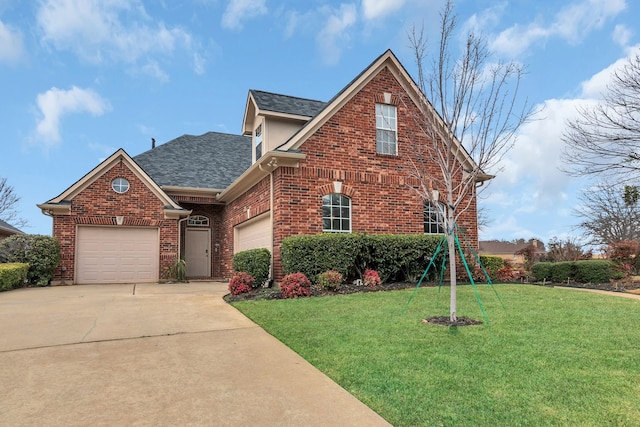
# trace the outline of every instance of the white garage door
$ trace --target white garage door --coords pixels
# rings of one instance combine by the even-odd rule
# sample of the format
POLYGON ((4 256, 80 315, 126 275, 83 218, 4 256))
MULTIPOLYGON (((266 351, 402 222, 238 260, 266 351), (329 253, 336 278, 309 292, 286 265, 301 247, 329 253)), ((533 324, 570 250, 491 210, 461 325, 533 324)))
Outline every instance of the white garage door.
POLYGON ((157 228, 103 227, 94 227, 82 226, 78 228, 77 239, 76 272, 76 283, 82 284, 109 283, 129 283, 152 282, 158 281, 159 259, 159 232, 157 228))
POLYGON ((266 248, 271 250, 271 224, 269 215, 262 216, 263 217, 235 227, 234 253, 250 249, 261 248, 266 248))

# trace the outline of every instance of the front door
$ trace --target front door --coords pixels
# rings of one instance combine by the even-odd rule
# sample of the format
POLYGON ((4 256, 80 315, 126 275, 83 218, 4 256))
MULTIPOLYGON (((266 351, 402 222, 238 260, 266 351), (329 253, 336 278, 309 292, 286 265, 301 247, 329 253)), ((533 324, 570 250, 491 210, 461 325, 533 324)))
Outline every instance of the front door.
POLYGON ((210 269, 211 265, 210 258, 210 230, 206 229, 186 228, 185 250, 186 272, 187 277, 210 277, 210 269))

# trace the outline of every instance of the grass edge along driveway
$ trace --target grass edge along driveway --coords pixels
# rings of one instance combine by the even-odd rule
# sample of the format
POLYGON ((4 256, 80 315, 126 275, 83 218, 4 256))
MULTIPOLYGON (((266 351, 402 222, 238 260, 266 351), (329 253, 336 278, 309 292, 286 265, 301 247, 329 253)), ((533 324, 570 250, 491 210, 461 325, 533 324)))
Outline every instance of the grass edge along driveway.
MULTIPOLYGON (((381 292, 289 300, 249 301, 234 303, 235 307, 291 348, 395 426, 436 425, 474 426, 516 425, 525 426, 613 426, 640 425, 640 301, 595 294, 526 285, 496 285, 503 305, 486 285, 478 285, 491 325, 451 328, 421 323, 425 317, 448 314, 448 289, 426 288, 419 290, 403 316, 403 311, 413 290, 381 292)), ((483 319, 471 287, 461 286, 458 298, 458 315, 483 319)))

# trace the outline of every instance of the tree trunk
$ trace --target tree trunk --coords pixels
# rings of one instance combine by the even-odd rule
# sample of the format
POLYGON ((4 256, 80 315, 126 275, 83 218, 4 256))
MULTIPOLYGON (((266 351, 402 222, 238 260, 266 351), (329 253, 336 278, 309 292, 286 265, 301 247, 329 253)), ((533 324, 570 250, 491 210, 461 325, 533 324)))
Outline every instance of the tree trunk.
POLYGON ((457 321, 457 291, 456 287, 457 283, 456 264, 456 251, 454 234, 455 230, 454 223, 454 214, 453 210, 450 206, 447 210, 448 212, 448 217, 447 238, 449 258, 450 280, 450 318, 451 322, 457 321))

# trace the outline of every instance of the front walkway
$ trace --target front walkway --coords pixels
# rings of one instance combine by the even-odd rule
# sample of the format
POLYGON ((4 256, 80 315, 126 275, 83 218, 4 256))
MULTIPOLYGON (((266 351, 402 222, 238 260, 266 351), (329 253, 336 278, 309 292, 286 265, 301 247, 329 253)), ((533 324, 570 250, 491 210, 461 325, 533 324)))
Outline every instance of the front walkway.
POLYGON ((0 411, 3 425, 38 426, 174 425, 261 426, 389 426, 384 420, 292 351, 222 300, 227 284, 201 283, 158 285, 95 285, 24 289, 0 293, 0 411))

